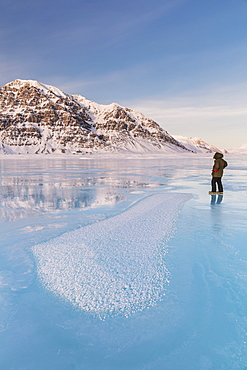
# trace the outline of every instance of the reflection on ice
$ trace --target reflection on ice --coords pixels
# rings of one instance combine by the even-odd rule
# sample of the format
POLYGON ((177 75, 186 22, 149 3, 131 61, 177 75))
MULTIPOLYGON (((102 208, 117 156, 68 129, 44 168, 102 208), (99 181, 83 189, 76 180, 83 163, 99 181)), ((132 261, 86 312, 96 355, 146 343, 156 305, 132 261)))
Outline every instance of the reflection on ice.
POLYGON ((114 205, 125 199, 121 189, 139 189, 158 185, 142 181, 136 176, 132 179, 123 175, 114 174, 109 171, 103 172, 99 170, 93 175, 84 170, 81 174, 67 174, 64 178, 62 173, 49 173, 38 174, 28 177, 24 174, 17 176, 9 175, 0 177, 0 218, 7 220, 13 220, 26 217, 30 217, 44 212, 63 211, 77 209, 95 208, 101 206, 108 205, 114 205))
POLYGON ((40 178, 35 181, 32 179, 26 179, 13 177, 7 179, 8 182, 3 181, 1 189, 1 204, 0 213, 2 218, 13 220, 37 213, 88 207, 93 200, 95 191, 91 189, 82 190, 78 188, 81 185, 72 180, 71 183, 62 182, 60 183, 45 182, 44 179, 40 178))
POLYGON ((168 276, 164 261, 164 250, 160 243, 162 239, 171 237, 174 227, 174 222, 180 207, 191 196, 183 194, 158 194, 146 198, 125 212, 109 219, 77 230, 66 233, 46 243, 34 246, 33 251, 38 261, 38 273, 41 280, 47 288, 83 310, 91 312, 102 318, 109 315, 122 314, 126 316, 154 304, 161 299, 168 276))
POLYGON ((34 179, 27 179, 15 177, 8 177, 7 182, 3 179, 1 189, 1 199, 0 217, 5 219, 12 220, 25 217, 32 214, 53 211, 77 209, 84 209, 90 207, 96 207, 100 205, 113 205, 124 199, 123 195, 117 193, 116 189, 106 188, 99 188, 95 186, 88 187, 88 183, 82 180, 68 179, 62 182, 47 182, 40 178, 35 181, 34 179))
POLYGON ((221 203, 223 199, 223 195, 219 194, 218 193, 217 200, 216 202, 216 194, 212 194, 214 195, 211 195, 211 205, 218 204, 220 204, 221 203))

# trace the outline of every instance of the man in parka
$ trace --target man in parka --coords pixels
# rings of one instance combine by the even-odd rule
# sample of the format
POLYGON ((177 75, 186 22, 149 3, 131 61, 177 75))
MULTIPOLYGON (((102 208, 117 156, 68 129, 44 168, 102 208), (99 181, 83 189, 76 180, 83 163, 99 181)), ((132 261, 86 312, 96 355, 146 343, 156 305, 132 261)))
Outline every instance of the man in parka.
POLYGON ((213 158, 214 158, 214 163, 212 171, 212 181, 211 183, 212 187, 212 191, 208 193, 212 194, 217 192, 216 191, 216 183, 218 187, 218 192, 216 193, 222 194, 223 194, 223 188, 222 184, 221 179, 223 175, 223 171, 225 167, 227 167, 228 164, 227 163, 223 158, 223 154, 218 152, 216 152, 213 158))

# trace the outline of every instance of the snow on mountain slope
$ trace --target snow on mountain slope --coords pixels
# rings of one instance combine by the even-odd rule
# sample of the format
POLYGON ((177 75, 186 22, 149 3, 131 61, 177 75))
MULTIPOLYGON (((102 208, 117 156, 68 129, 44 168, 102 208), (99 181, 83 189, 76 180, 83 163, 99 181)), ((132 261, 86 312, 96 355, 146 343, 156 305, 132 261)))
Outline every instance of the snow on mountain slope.
POLYGON ((247 153, 247 143, 246 143, 242 145, 238 148, 239 151, 243 151, 247 153))
POLYGON ((246 155, 247 153, 247 143, 244 144, 237 148, 231 149, 229 152, 232 154, 237 154, 246 155))
POLYGON ((16 80, 5 85, 5 86, 9 86, 10 88, 14 88, 18 89, 25 85, 27 85, 35 87, 41 91, 43 91, 44 94, 49 94, 49 92, 51 92, 56 95, 61 97, 66 98, 68 95, 63 92, 59 89, 55 87, 41 83, 37 81, 31 80, 22 80, 18 79, 16 80))
POLYGON ((156 123, 142 114, 114 103, 107 105, 98 104, 78 95, 69 95, 54 87, 30 80, 16 80, 0 88, 0 153, 71 153, 77 153, 101 151, 161 152, 168 152, 189 151, 185 146, 177 141, 156 123))
POLYGON ((187 148, 194 152, 201 153, 207 153, 220 152, 224 153, 227 151, 224 149, 220 149, 214 146, 207 143, 201 139, 197 137, 191 138, 193 137, 186 137, 177 135, 173 135, 173 137, 187 148))

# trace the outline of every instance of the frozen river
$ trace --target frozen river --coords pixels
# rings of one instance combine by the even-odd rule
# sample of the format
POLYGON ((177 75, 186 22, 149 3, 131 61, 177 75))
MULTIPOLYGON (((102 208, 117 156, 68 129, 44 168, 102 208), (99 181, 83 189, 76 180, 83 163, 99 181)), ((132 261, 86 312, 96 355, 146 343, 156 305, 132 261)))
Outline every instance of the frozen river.
POLYGON ((107 155, 72 157, 1 156, 0 191, 1 242, 0 253, 0 370, 137 370, 141 369, 170 370, 247 369, 247 216, 247 165, 244 159, 225 156, 228 163, 223 180, 224 196, 208 196, 213 158, 196 155, 176 156, 123 156, 116 159, 107 155))

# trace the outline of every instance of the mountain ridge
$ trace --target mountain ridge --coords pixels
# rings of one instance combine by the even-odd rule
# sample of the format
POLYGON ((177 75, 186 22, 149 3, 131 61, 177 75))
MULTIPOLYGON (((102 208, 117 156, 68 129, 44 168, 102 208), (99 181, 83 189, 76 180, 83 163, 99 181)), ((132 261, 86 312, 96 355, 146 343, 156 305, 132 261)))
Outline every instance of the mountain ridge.
POLYGON ((105 105, 93 102, 80 95, 70 95, 53 86, 48 85, 32 80, 23 80, 17 79, 0 88, 0 150, 5 153, 26 153, 34 154, 43 153, 79 153, 99 151, 118 151, 123 152, 127 151, 138 152, 191 152, 186 147, 175 139, 166 131, 158 125, 155 121, 132 109, 123 107, 116 103, 105 105))

